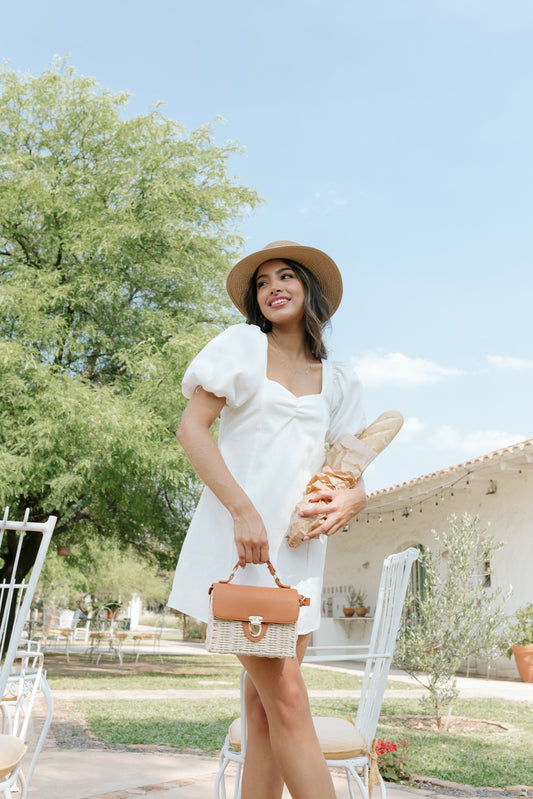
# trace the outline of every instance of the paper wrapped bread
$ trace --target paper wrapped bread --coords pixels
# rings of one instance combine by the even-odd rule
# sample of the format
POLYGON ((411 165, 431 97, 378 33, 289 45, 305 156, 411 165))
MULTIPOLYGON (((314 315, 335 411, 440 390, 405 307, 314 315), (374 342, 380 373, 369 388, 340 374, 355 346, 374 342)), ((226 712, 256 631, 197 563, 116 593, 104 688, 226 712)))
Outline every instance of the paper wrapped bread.
MULTIPOLYGON (((363 472, 379 453, 387 447, 400 430, 403 424, 402 414, 396 411, 387 411, 382 414, 363 431, 359 437, 346 433, 336 441, 327 454, 322 471, 311 478, 307 485, 304 497, 296 505, 290 530, 286 537, 289 546, 295 548, 300 545, 305 535, 309 533, 323 521, 324 516, 306 517, 299 516, 299 512, 307 506, 313 493, 323 490, 346 488, 353 488, 363 472)), ((312 503, 318 506, 328 504, 324 503, 312 503)))

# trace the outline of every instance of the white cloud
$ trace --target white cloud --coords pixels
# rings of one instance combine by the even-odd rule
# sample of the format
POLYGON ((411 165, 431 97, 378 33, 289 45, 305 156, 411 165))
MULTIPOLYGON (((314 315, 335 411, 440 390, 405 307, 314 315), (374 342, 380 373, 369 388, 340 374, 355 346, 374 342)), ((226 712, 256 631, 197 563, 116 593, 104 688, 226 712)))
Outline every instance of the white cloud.
POLYGON ((426 424, 416 417, 405 418, 403 426, 396 440, 399 443, 408 444, 412 442, 414 438, 426 428, 426 424))
POLYGON ((316 191, 305 206, 299 207, 299 213, 303 215, 314 214, 323 216, 334 212, 348 205, 347 201, 340 196, 335 189, 330 188, 323 191, 316 191))
POLYGON ((370 387, 393 386, 400 386, 409 387, 440 382, 446 378, 458 376, 465 374, 463 370, 443 366, 422 358, 412 358, 399 352, 382 354, 378 353, 370 353, 359 358, 353 357, 352 362, 364 385, 370 387))
POLYGON ((505 431, 472 431, 468 433, 464 433, 449 425, 443 425, 437 429, 435 433, 429 437, 428 444, 434 451, 453 451, 459 460, 465 460, 477 457, 513 444, 523 441, 526 437, 523 433, 513 433, 505 431))
POLYGON ((492 365, 498 368, 517 370, 526 370, 533 369, 533 360, 528 360, 517 357, 505 356, 487 356, 487 361, 492 365))

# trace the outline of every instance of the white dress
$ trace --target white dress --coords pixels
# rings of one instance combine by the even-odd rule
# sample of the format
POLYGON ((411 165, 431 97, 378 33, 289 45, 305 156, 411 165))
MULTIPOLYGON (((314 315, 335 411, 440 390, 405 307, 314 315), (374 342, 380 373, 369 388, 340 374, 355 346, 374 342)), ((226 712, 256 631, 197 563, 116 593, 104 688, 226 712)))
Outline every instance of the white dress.
MULTIPOLYGON (((323 360, 322 393, 297 397, 280 384, 267 378, 267 336, 256 326, 239 324, 229 328, 211 341, 192 361, 183 378, 183 393, 189 399, 198 385, 227 401, 221 413, 218 445, 227 466, 261 515, 268 535, 270 558, 283 582, 297 588, 300 593, 311 598, 311 605, 301 609, 298 625, 298 634, 309 633, 319 627, 322 584, 327 537, 323 536, 303 543, 296 549, 289 548, 285 539, 295 504, 301 498, 308 480, 323 466, 325 446, 347 432, 358 434, 365 426, 360 383, 351 366, 323 360)), ((227 578, 238 560, 231 515, 209 488, 204 487, 181 552, 168 605, 205 622, 208 616, 208 589, 213 582, 227 578)), ((250 565, 238 570, 234 581, 249 584, 275 585, 265 565, 250 565)))

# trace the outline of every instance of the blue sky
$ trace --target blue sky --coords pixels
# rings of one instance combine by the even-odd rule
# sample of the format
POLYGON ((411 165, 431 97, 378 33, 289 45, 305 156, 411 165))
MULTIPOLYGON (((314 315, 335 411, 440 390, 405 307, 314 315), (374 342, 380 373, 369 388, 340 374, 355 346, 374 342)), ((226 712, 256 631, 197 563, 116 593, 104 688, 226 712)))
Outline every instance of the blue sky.
POLYGON ((96 0, 90 3, 29 0, 3 8, 3 55, 18 71, 39 73, 55 55, 69 54, 72 65, 110 89, 131 91, 131 113, 146 112, 154 101, 165 100, 166 114, 190 128, 214 121, 216 140, 239 139, 247 154, 232 161, 232 169, 245 184, 256 187, 266 203, 241 226, 250 252, 278 239, 290 239, 326 250, 338 262, 345 280, 345 295, 329 336, 333 357, 353 363, 365 382, 369 420, 388 408, 400 409, 407 420, 403 433, 367 474, 368 489, 379 489, 533 436, 532 260, 533 153, 533 4, 528 0, 386 0, 290 0, 265 2, 96 0))

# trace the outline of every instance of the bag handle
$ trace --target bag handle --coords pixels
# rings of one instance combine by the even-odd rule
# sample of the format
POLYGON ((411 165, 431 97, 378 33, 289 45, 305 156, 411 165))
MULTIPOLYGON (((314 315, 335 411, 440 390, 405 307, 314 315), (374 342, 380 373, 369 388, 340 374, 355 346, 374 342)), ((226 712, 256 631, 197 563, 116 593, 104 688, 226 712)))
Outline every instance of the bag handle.
MULTIPOLYGON (((281 582, 277 573, 273 565, 269 559, 265 565, 267 565, 269 570, 277 585, 281 588, 287 589, 291 589, 291 586, 286 585, 281 582)), ((231 582, 237 571, 240 566, 240 562, 237 562, 232 572, 227 580, 221 580, 220 583, 227 583, 231 582)))

